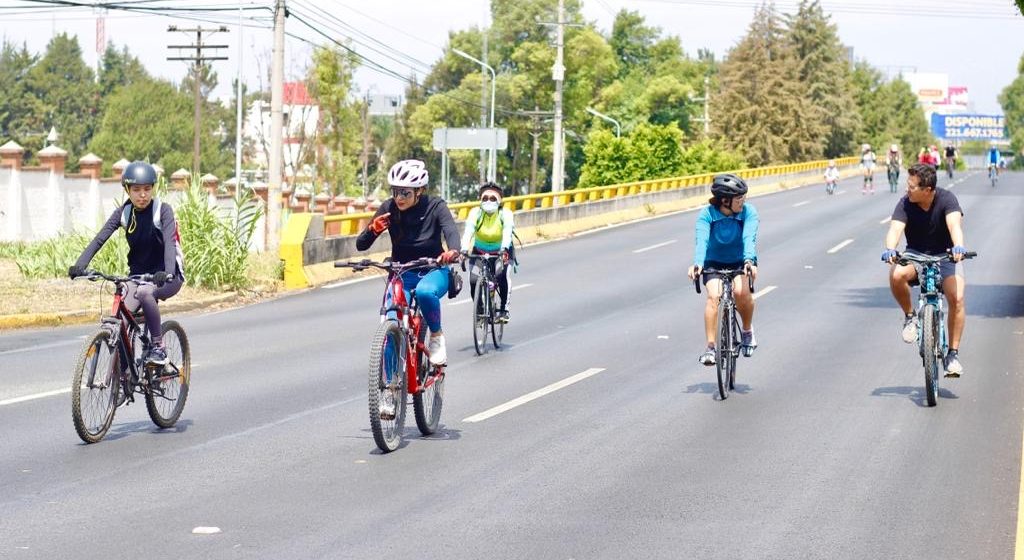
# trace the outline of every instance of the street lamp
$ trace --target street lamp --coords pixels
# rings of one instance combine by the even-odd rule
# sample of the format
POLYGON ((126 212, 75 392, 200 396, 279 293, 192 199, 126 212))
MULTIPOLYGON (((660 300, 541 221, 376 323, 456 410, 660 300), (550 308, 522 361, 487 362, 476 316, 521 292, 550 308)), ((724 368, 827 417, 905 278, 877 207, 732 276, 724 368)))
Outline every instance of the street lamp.
POLYGON ((610 122, 614 124, 616 128, 616 138, 620 137, 621 128, 619 122, 604 114, 599 112, 591 107, 587 107, 586 110, 589 113, 602 119, 610 122))
MULTIPOLYGON (((452 48, 452 52, 460 56, 476 63, 487 69, 491 75, 491 90, 490 113, 490 120, 489 127, 492 133, 492 141, 497 137, 494 133, 495 91, 496 84, 495 73, 493 68, 483 61, 478 59, 459 49, 452 48)), ((488 180, 492 182, 495 180, 496 154, 492 144, 490 151, 490 156, 488 162, 488 180)))

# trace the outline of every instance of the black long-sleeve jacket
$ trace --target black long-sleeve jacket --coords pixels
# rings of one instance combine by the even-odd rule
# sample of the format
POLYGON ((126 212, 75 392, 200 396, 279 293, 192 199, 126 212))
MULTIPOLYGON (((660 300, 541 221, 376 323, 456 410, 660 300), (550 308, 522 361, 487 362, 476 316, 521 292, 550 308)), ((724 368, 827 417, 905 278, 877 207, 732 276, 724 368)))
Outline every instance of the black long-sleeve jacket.
MULTIPOLYGON (((392 244, 392 260, 398 262, 406 262, 424 257, 437 257, 444 251, 442 236, 449 250, 461 250, 459 231, 445 201, 438 197, 422 195, 418 203, 404 212, 400 212, 393 199, 386 200, 375 213, 374 217, 390 212, 389 232, 392 244)), ((368 227, 357 237, 356 248, 361 251, 367 250, 378 237, 368 227)))

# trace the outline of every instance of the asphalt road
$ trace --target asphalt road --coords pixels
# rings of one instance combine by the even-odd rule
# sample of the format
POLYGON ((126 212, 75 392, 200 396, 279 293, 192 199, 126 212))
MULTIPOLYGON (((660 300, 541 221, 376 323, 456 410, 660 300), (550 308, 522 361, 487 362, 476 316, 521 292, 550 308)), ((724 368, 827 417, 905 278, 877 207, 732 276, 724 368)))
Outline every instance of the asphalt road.
POLYGON ((503 349, 477 358, 473 349, 467 292, 443 308, 450 360, 442 429, 435 437, 421 438, 410 415, 404 447, 386 456, 376 451, 366 420, 366 366, 382 283, 379 279, 310 291, 232 311, 178 316, 191 338, 194 367, 191 394, 177 429, 156 431, 140 402, 119 410, 107 439, 96 445, 81 445, 71 425, 69 387, 73 362, 92 326, 16 332, 0 335, 0 558, 553 558, 1013 558, 1021 480, 1024 362, 1024 226, 1024 175, 1009 174, 992 190, 982 173, 959 176, 953 187, 965 211, 966 244, 981 256, 966 264, 968 320, 961 352, 966 374, 959 380, 943 380, 939 406, 925 407, 920 359, 900 338, 901 314, 891 299, 879 253, 894 202, 879 172, 877 195, 860 195, 858 180, 846 180, 830 198, 819 185, 751 199, 762 216, 756 356, 740 360, 737 391, 725 402, 717 398, 714 369, 696 364, 703 342, 702 303, 684 272, 691 258, 695 212, 671 215, 524 249, 503 349), (585 378, 478 422, 470 417, 583 372, 585 378), (196 527, 217 527, 217 535, 192 534, 196 527))

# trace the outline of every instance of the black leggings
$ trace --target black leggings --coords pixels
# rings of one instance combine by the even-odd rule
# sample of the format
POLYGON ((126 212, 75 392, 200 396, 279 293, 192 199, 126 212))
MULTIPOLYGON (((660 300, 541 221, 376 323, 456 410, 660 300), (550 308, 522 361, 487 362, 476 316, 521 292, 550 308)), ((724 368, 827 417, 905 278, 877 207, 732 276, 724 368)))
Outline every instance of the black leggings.
MULTIPOLYGON (((508 302, 509 287, 507 275, 508 267, 499 259, 488 262, 481 260, 476 262, 482 266, 486 262, 486 266, 493 266, 493 271, 497 286, 497 290, 502 302, 501 307, 503 309, 507 308, 508 302)), ((476 272, 476 265, 470 270, 471 290, 475 295, 476 285, 479 276, 476 272)), ((482 254, 482 253, 474 249, 474 254, 482 254)))
POLYGON ((134 312, 141 307, 143 311, 152 343, 156 346, 162 345, 162 334, 161 321, 157 301, 168 299, 178 293, 182 286, 182 278, 174 277, 158 287, 154 284, 136 284, 131 282, 127 283, 127 293, 124 299, 124 304, 130 311, 134 312))

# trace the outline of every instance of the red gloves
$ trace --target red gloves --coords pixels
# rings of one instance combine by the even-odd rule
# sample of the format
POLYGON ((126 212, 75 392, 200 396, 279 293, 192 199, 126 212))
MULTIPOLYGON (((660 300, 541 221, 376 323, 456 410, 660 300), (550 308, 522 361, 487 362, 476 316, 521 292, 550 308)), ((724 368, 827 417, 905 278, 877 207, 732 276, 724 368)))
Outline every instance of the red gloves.
POLYGON ((384 232, 389 227, 390 221, 390 213, 384 213, 374 218, 369 225, 369 230, 378 236, 384 232))
POLYGON ((459 260, 459 252, 455 250, 448 250, 439 255, 437 259, 440 263, 445 265, 450 264, 459 260))

